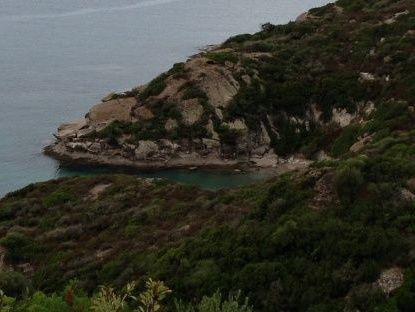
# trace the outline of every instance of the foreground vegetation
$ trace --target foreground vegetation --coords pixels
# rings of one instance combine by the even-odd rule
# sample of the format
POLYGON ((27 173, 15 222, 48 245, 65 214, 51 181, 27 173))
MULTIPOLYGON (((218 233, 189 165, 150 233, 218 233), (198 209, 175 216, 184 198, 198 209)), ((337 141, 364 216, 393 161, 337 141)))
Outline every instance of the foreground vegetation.
MULTIPOLYGON (((358 120, 343 128, 327 128, 327 133, 309 125, 300 131, 284 119, 279 120, 285 130, 272 142, 282 155, 300 149, 313 153, 323 145, 335 159, 314 162, 308 169, 292 172, 249 187, 212 192, 159 180, 145 180, 123 175, 68 178, 31 185, 0 200, 0 287, 4 292, 0 298, 3 310, 45 311, 118 311, 106 299, 125 304, 119 309, 149 311, 142 300, 153 284, 164 290, 159 309, 180 311, 415 311, 415 146, 414 39, 415 19, 413 3, 409 1, 375 1, 341 0, 336 4, 313 10, 309 22, 281 26, 265 25, 259 34, 233 37, 224 44, 233 48, 271 54, 248 62, 261 78, 261 84, 245 88, 228 109, 229 117, 239 113, 253 128, 267 111, 289 111, 298 118, 304 115, 307 106, 317 102, 323 109, 323 117, 332 113, 333 105, 353 113, 358 102, 373 101, 374 108, 360 115, 358 120), (357 77, 359 72, 373 72, 376 78, 363 81, 357 77), (218 294, 232 294, 226 301, 218 294), (128 283, 137 280, 135 289, 128 283), (148 281, 150 277, 164 282, 148 281)), ((236 62, 235 55, 209 54, 210 59, 221 64, 236 62)), ((161 78, 153 83, 149 96, 163 87, 161 78)), ((176 66, 176 74, 181 75, 180 66, 176 66)))

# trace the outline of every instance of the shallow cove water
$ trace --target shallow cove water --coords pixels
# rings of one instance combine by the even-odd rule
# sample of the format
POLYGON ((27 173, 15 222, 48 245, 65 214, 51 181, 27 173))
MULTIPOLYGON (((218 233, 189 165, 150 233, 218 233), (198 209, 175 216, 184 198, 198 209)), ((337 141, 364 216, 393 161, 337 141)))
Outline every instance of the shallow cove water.
MULTIPOLYGON (((51 135, 61 123, 76 119, 83 115, 106 94, 114 90, 124 90, 146 82, 175 63, 182 61, 205 45, 219 43, 232 35, 258 31, 260 25, 266 22, 277 24, 287 22, 310 8, 327 4, 328 0, 194 0, 41 0, 37 1, 17 0, 0 0, 0 196, 27 184, 63 176, 97 174, 100 170, 63 168, 55 161, 42 155, 41 149, 53 139, 51 135)), ((145 176, 160 177, 213 189, 250 183, 264 177, 259 173, 240 174, 227 172, 171 170, 141 174, 145 176)))

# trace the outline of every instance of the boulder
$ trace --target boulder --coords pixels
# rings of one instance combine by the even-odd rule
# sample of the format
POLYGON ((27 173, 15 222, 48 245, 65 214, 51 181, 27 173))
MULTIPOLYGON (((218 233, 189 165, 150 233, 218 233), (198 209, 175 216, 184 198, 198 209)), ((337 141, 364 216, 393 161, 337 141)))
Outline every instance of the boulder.
POLYGON ((393 291, 398 288, 402 286, 404 281, 404 277, 403 272, 401 268, 395 267, 396 268, 391 268, 382 272, 381 273, 379 279, 377 280, 377 284, 386 295, 388 295, 393 291))
POLYGON ((303 13, 296 18, 295 22, 297 23, 301 23, 307 21, 307 20, 309 16, 309 12, 305 12, 303 13))
POLYGON ((75 137, 78 131, 82 129, 87 126, 87 122, 85 118, 84 118, 68 123, 62 124, 58 129, 56 136, 59 139, 63 139, 73 137, 75 137))
POLYGON ((346 109, 342 109, 334 108, 332 114, 332 121, 336 123, 341 127, 343 128, 351 124, 351 123, 355 116, 349 113, 348 113, 346 109))
POLYGON ((363 81, 374 81, 376 79, 374 75, 375 74, 365 72, 361 72, 360 75, 360 79, 363 81))
POLYGON ((101 152, 102 151, 102 147, 100 143, 96 142, 94 143, 93 143, 89 146, 88 151, 94 154, 97 154, 101 152))
POLYGON ((161 139, 160 142, 161 147, 167 149, 175 151, 176 150, 180 147, 179 146, 171 141, 166 139, 161 139))
POLYGON ((252 151, 252 155, 255 157, 259 156, 260 157, 261 157, 266 153, 268 152, 269 148, 268 146, 261 146, 253 150, 252 151))
POLYGON ((120 121, 130 122, 132 120, 131 115, 132 109, 136 103, 135 98, 131 97, 129 98, 123 98, 112 100, 98 104, 92 107, 88 114, 88 124, 93 125, 108 124, 115 120, 120 121))
POLYGON ((89 128, 85 128, 78 131, 77 132, 76 136, 79 138, 84 138, 88 136, 94 132, 95 130, 95 128, 93 127, 87 127, 89 128))
POLYGON ((375 109, 375 105, 372 101, 368 101, 370 102, 367 102, 363 109, 366 116, 369 116, 376 108, 375 109))
POLYGON ((207 131, 208 129, 208 134, 209 132, 212 136, 212 139, 215 140, 219 140, 219 136, 217 132, 214 129, 213 121, 210 118, 207 125, 206 126, 207 131))
POLYGON ((227 123, 227 126, 231 129, 240 131, 244 131, 248 129, 248 128, 245 123, 244 120, 240 119, 237 119, 231 122, 227 123))
POLYGON ((402 201, 410 203, 411 202, 415 201, 415 194, 412 193, 412 192, 405 188, 402 188, 400 191, 399 197, 402 201))
POLYGON ((176 120, 169 118, 166 122, 164 127, 165 127, 166 132, 167 131, 171 131, 177 128, 178 126, 178 124, 176 120))
POLYGON ((220 148, 221 145, 219 141, 217 140, 204 138, 203 137, 202 142, 205 146, 206 148, 211 149, 216 148, 220 148))
POLYGON ((139 141, 139 144, 135 151, 135 156, 137 160, 144 160, 155 154, 159 151, 159 147, 158 146, 155 142, 146 140, 148 141, 139 141))
POLYGON ((204 111, 203 107, 199 104, 199 100, 197 99, 190 99, 182 102, 179 105, 180 110, 182 115, 183 121, 184 124, 189 126, 194 124, 199 121, 202 116, 204 111))
POLYGON ((144 106, 141 106, 134 110, 134 116, 139 120, 148 120, 154 118, 154 115, 151 110, 144 106))
MULTIPOLYGON (((210 104, 214 107, 226 107, 238 92, 240 87, 239 84, 227 68, 216 64, 210 64, 211 62, 205 57, 195 57, 186 63, 185 67, 189 74, 191 79, 195 81, 200 89, 207 95, 210 104)), ((224 50, 222 51, 218 50, 214 52, 227 52, 224 50)))
POLYGON ((359 138, 357 142, 352 145, 349 150, 352 152, 356 153, 362 150, 365 146, 371 142, 373 137, 369 135, 370 136, 364 136, 363 138, 359 138))
POLYGON ((66 142, 66 147, 70 150, 75 151, 86 152, 90 146, 91 145, 90 141, 89 143, 81 142, 68 142, 67 144, 66 142))
POLYGON ((410 178, 412 179, 407 180, 406 184, 408 189, 412 192, 415 192, 415 177, 410 178))

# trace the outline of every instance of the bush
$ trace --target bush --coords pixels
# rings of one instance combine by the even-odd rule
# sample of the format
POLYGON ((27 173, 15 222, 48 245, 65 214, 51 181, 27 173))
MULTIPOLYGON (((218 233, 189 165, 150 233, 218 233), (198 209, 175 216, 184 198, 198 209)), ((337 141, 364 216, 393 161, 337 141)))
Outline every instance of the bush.
POLYGON ((20 233, 16 232, 11 232, 1 239, 0 240, 0 245, 8 249, 7 258, 13 262, 17 262, 30 259, 34 254, 37 248, 32 240, 28 238, 24 235, 20 233))
POLYGON ((241 34, 239 35, 233 36, 226 40, 225 43, 225 44, 234 43, 242 43, 251 39, 252 37, 252 35, 250 34, 241 34))
POLYGON ((30 285, 28 280, 20 273, 13 271, 8 272, 0 272, 0 289, 3 290, 6 295, 12 297, 20 297, 27 293, 30 285))
POLYGON ((140 99, 144 100, 151 96, 156 96, 160 94, 166 87, 166 83, 165 81, 168 75, 166 74, 162 74, 156 78, 151 81, 148 85, 139 95, 140 99))
POLYGON ((175 79, 184 78, 186 77, 186 73, 185 64, 183 63, 177 63, 173 65, 173 66, 168 72, 169 75, 173 75, 173 76, 175 79))
POLYGON ((339 197, 343 202, 348 203, 352 202, 356 198, 359 196, 358 192, 364 181, 361 171, 357 168, 349 165, 342 168, 336 173, 335 182, 335 186, 339 197))
POLYGON ((75 195, 69 192, 61 191, 58 190, 45 197, 44 196, 43 202, 44 206, 48 208, 70 202, 76 201, 77 199, 75 195))
POLYGON ((238 61, 238 56, 231 52, 208 52, 207 54, 206 52, 206 57, 213 61, 222 65, 226 64, 224 63, 226 62, 237 63, 238 61))
POLYGON ((188 304, 175 300, 175 311, 178 312, 252 312, 253 310, 249 304, 247 298, 241 302, 240 297, 240 291, 235 295, 229 295, 227 300, 222 300, 222 296, 218 291, 215 294, 209 297, 205 295, 202 299, 201 302, 195 305, 188 304))
POLYGON ((338 157, 348 152, 350 148, 356 141, 359 134, 360 129, 359 125, 351 125, 343 130, 343 131, 340 135, 334 142, 331 148, 331 155, 334 157, 338 157))

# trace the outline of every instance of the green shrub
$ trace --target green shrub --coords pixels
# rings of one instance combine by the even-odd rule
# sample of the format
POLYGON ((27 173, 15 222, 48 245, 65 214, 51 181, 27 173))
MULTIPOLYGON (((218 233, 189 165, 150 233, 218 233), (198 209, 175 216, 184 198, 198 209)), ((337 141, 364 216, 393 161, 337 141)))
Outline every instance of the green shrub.
POLYGON ((360 132, 360 126, 358 125, 351 125, 349 126, 343 130, 339 137, 335 140, 331 148, 331 152, 330 152, 333 157, 337 157, 341 156, 349 151, 350 148, 356 141, 360 132))
POLYGON ((222 124, 214 130, 216 130, 220 138, 221 142, 223 142, 225 144, 232 145, 236 145, 239 137, 240 137, 240 133, 238 130, 229 128, 229 126, 222 124))
POLYGON ((23 234, 16 232, 11 232, 4 237, 0 239, 0 245, 6 248, 8 252, 7 257, 13 262, 17 262, 25 260, 31 259, 36 251, 40 247, 38 246, 36 247, 34 242, 23 234))
POLYGON ((348 165, 339 169, 337 172, 335 179, 335 185, 339 198, 344 202, 348 203, 352 202, 355 198, 359 196, 358 192, 364 181, 362 174, 359 168, 352 166, 348 165))
POLYGON ((251 39, 252 37, 252 35, 250 34, 241 34, 239 35, 233 36, 226 40, 225 43, 225 44, 234 43, 242 43, 251 39))
POLYGON ((235 53, 229 52, 208 52, 207 54, 206 52, 206 57, 211 60, 217 63, 224 65, 226 61, 227 62, 236 63, 238 62, 238 57, 235 53))
POLYGON ((203 99, 207 99, 207 96, 205 92, 198 87, 192 84, 185 88, 185 90, 182 99, 185 100, 197 98, 203 99))
POLYGON ((168 72, 169 75, 173 75, 173 76, 175 79, 184 78, 186 77, 186 73, 185 64, 183 63, 175 63, 171 69, 168 72))
POLYGON ((175 300, 175 311, 180 312, 252 312, 253 308, 248 304, 248 298, 241 302, 240 297, 240 292, 235 295, 230 295, 227 300, 222 300, 222 295, 218 292, 209 297, 205 295, 200 302, 196 305, 188 304, 175 300))
POLYGON ((65 191, 56 191, 46 196, 45 196, 43 200, 43 204, 48 208, 59 205, 64 204, 69 202, 73 202, 77 200, 77 197, 73 194, 69 192, 65 191))
MULTIPOLYGON (((28 293, 30 285, 29 281, 20 273, 13 271, 7 272, 0 272, 0 289, 3 290, 6 295, 12 297, 20 297, 28 293)), ((1 304, 0 307, 1 309, 1 304)))
POLYGON ((161 74, 161 75, 151 81, 147 86, 139 95, 140 99, 144 100, 151 96, 156 96, 160 94, 166 87, 166 81, 165 81, 168 76, 167 74, 161 74))

